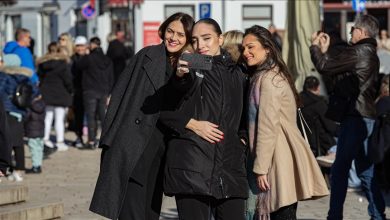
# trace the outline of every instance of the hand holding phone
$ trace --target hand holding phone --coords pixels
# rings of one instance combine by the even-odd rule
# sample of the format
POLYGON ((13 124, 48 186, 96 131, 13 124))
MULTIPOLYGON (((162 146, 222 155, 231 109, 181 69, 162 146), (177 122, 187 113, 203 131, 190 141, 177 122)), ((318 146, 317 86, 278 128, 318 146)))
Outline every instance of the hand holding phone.
POLYGON ((191 69, 206 70, 211 70, 212 68, 212 56, 208 55, 197 54, 189 53, 183 53, 180 58, 180 60, 186 61, 188 63, 188 67, 191 69))

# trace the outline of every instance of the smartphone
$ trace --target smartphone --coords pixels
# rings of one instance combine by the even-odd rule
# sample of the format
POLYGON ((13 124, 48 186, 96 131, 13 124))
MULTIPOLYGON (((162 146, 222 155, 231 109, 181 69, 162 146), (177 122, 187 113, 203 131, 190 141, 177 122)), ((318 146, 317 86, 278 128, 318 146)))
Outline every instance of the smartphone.
POLYGON ((212 68, 212 56, 208 55, 197 54, 189 53, 183 53, 180 59, 188 62, 188 65, 190 69, 209 70, 213 69, 212 68))

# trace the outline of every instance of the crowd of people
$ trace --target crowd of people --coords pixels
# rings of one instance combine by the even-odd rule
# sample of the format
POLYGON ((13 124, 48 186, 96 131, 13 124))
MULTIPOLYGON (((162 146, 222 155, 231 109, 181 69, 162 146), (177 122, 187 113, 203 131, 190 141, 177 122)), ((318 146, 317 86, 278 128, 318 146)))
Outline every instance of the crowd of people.
MULTIPOLYGON (((369 203, 368 210, 371 219, 385 220, 385 203, 379 187, 374 162, 368 153, 373 146, 368 145, 370 134, 381 128, 374 123, 389 123, 389 75, 380 75, 377 47, 387 47, 385 42, 375 40, 380 28, 378 22, 371 14, 358 16, 351 30, 351 44, 343 43, 337 37, 320 31, 312 34, 310 51, 312 62, 322 77, 307 76, 300 94, 295 86, 293 76, 282 58, 282 41, 273 24, 267 28, 255 25, 242 32, 237 29, 223 33, 217 21, 209 18, 196 21, 186 13, 174 13, 163 22, 158 31, 162 44, 142 48, 131 60, 132 51, 124 46, 124 32, 118 31, 104 55, 99 37, 89 39, 79 35, 73 40, 69 34, 61 34, 57 42, 49 43, 46 55, 35 60, 27 48, 30 38, 28 30, 22 29, 17 31, 14 42, 6 43, 0 71, 0 124, 0 174, 17 181, 23 180, 21 173, 24 169, 24 136, 32 156, 32 168, 25 173, 40 173, 44 152, 65 151, 70 147, 64 141, 65 124, 77 135, 72 145, 81 149, 102 148, 100 172, 90 207, 91 211, 111 219, 127 219, 148 220, 159 219, 163 194, 175 197, 179 219, 208 220, 212 217, 217 220, 296 219, 298 202, 327 196, 331 188, 329 220, 342 220, 344 202, 348 186, 354 185, 364 191, 369 203), (204 63, 195 69, 187 58, 199 54, 204 63), (323 98, 319 79, 324 81, 329 99, 323 98), (97 134, 97 119, 104 121, 100 138, 97 134), (88 127, 87 142, 83 141, 83 125, 88 127), (55 140, 50 136, 54 119, 55 140), (376 110, 376 103, 380 104, 382 110, 376 110), (12 167, 12 154, 16 163, 12 167), (324 175, 331 178, 327 183, 324 175)), ((381 170, 389 168, 382 164, 381 170)))
POLYGON ((82 149, 96 149, 99 140, 97 133, 98 127, 97 119, 103 121, 111 89, 119 73, 123 71, 127 61, 132 55, 130 50, 124 45, 124 31, 117 31, 115 39, 111 40, 107 55, 102 51, 100 38, 92 37, 89 41, 83 36, 77 36, 74 40, 70 34, 66 33, 61 34, 56 42, 51 42, 47 47, 47 53, 41 57, 35 58, 29 49, 31 38, 29 30, 21 28, 15 32, 15 41, 7 42, 4 47, 0 72, 0 93, 4 115, 4 139, 5 143, 1 149, 1 175, 7 175, 9 180, 18 181, 23 181, 22 173, 31 174, 37 174, 42 172, 42 159, 57 151, 65 151, 69 149, 69 145, 82 149), (29 147, 32 159, 32 168, 25 169, 24 148, 25 141, 29 147), (64 137, 66 129, 74 131, 77 138, 66 142, 64 137), (83 141, 83 133, 89 134, 87 140, 83 141), (56 137, 51 136, 53 124, 56 137), (87 131, 82 131, 85 126, 87 131))

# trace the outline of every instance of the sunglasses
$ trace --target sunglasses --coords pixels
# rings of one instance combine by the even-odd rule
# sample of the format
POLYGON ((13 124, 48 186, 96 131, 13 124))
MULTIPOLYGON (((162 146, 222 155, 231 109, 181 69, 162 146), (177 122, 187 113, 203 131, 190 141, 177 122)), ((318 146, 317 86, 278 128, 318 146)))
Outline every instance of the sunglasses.
POLYGON ((355 29, 362 30, 362 29, 358 27, 352 26, 350 32, 351 35, 355 29))

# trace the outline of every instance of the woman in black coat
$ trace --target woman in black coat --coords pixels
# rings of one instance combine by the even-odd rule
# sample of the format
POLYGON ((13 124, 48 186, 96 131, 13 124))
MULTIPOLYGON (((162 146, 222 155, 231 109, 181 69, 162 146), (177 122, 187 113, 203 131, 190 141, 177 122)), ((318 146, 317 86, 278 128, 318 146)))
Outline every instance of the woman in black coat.
POLYGON ((53 42, 49 44, 48 49, 49 53, 44 56, 37 61, 38 65, 38 73, 40 80, 40 90, 44 101, 46 105, 45 128, 44 141, 46 146, 53 148, 54 144, 49 139, 53 121, 55 121, 56 141, 56 145, 59 151, 64 151, 68 149, 68 147, 64 142, 65 122, 66 108, 72 104, 72 91, 73 93, 72 77, 69 64, 70 61, 68 56, 59 52, 60 48, 57 47, 57 43, 53 42))
POLYGON ((210 218, 211 210, 215 210, 214 217, 218 220, 238 220, 245 219, 245 201, 248 195, 248 185, 245 166, 246 154, 246 146, 240 141, 240 124, 243 104, 245 77, 228 53, 220 48, 223 41, 222 33, 218 23, 211 19, 203 19, 195 23, 192 34, 192 44, 196 53, 212 56, 212 70, 188 70, 188 63, 183 60, 179 60, 180 65, 176 76, 181 77, 175 85, 180 89, 187 88, 188 97, 179 108, 178 113, 179 117, 187 118, 190 111, 192 115, 186 126, 189 130, 182 132, 177 128, 178 134, 169 141, 164 182, 164 194, 175 196, 180 219, 193 220, 206 220, 210 218))
POLYGON ((183 13, 176 13, 163 22, 159 29, 159 34, 164 43, 159 45, 147 47, 138 52, 133 58, 120 76, 112 91, 110 104, 103 124, 100 145, 103 149, 101 159, 101 168, 90 207, 91 211, 111 219, 142 220, 150 220, 159 219, 162 200, 162 170, 163 156, 165 152, 164 134, 165 130, 159 121, 162 104, 168 99, 164 95, 164 88, 176 68, 176 63, 178 58, 191 39, 191 30, 194 22, 192 17, 183 13))

